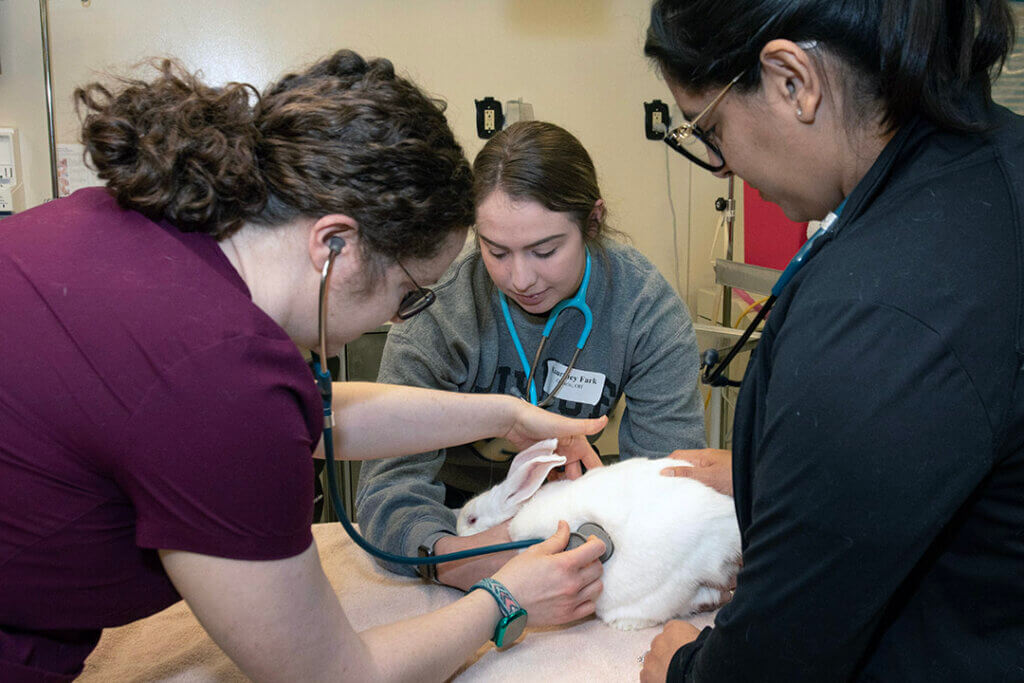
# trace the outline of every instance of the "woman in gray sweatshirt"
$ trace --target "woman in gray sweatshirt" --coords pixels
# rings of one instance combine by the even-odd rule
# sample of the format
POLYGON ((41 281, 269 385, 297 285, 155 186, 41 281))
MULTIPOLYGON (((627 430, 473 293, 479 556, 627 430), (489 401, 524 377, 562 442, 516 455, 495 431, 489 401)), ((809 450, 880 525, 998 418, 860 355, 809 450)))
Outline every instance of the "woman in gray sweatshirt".
MULTIPOLYGON (((694 331, 686 307, 655 267, 638 250, 610 238, 595 170, 588 153, 573 135, 552 123, 529 121, 515 124, 491 137, 474 162, 477 242, 457 259, 435 288, 437 303, 417 318, 390 329, 377 381, 467 392, 512 394, 571 417, 596 417, 610 413, 621 398, 626 402, 618 434, 620 457, 659 457, 679 448, 703 448, 705 439, 698 379, 699 360, 694 331), (534 359, 552 309, 581 292, 593 316, 588 335, 585 317, 577 308, 566 308, 557 318, 539 357, 534 359), (583 335, 585 342, 575 362, 571 362, 583 335)), ((495 446, 469 445, 362 464, 357 495, 357 518, 367 539, 395 553, 425 555, 508 540, 505 525, 465 538, 454 537, 455 516, 450 508, 504 478, 510 454, 495 446)), ((507 560, 510 552, 439 565, 435 575, 424 565, 423 575, 463 589, 507 560)), ((408 567, 388 565, 394 572, 412 573, 408 567)))

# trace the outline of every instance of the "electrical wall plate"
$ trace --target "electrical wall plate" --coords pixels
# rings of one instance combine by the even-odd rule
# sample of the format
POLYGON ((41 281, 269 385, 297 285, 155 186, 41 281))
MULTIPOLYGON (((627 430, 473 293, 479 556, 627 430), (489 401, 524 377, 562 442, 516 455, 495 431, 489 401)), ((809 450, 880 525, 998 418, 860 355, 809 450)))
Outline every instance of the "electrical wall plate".
POLYGON ((662 140, 669 129, 671 121, 668 106, 658 98, 650 102, 644 102, 645 118, 644 126, 646 138, 650 140, 662 140))
POLYGON ((475 100, 477 116, 477 133, 480 138, 487 139, 493 136, 497 131, 501 130, 504 124, 504 118, 501 104, 494 97, 488 96, 481 100, 475 100))

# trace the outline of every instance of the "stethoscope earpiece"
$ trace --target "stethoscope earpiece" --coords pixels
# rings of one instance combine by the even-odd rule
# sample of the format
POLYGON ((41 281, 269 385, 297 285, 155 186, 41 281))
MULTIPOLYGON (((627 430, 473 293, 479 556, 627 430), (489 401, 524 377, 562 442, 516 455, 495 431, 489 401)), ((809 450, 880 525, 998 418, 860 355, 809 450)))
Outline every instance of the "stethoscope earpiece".
POLYGON ((333 418, 331 413, 332 391, 332 378, 326 367, 327 358, 326 337, 327 302, 328 296, 327 283, 335 258, 339 254, 346 244, 344 238, 337 235, 329 237, 327 244, 330 252, 322 268, 319 288, 318 311, 318 329, 319 355, 313 353, 315 379, 324 404, 325 425, 329 429, 333 424, 333 418))

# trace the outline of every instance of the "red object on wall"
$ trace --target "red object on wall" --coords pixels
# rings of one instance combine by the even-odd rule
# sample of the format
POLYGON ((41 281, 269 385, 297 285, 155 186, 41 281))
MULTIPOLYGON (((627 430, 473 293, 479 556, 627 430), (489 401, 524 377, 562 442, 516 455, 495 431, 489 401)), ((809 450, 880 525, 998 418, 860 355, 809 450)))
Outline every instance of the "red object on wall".
POLYGON ((778 206, 761 198, 758 192, 743 183, 744 227, 744 254, 746 263, 780 270, 784 268, 806 240, 807 223, 797 223, 789 220, 778 206))

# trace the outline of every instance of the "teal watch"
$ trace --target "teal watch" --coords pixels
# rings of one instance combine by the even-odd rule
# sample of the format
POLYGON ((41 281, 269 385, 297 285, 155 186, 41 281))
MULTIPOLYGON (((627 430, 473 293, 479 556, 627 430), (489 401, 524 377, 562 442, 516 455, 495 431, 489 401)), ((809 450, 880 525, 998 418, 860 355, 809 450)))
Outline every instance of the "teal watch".
POLYGON ((527 622, 527 611, 523 609, 503 584, 491 578, 485 578, 473 585, 469 590, 481 589, 490 593, 497 603, 502 616, 497 625, 492 640, 498 648, 514 643, 521 635, 525 629, 527 622))

